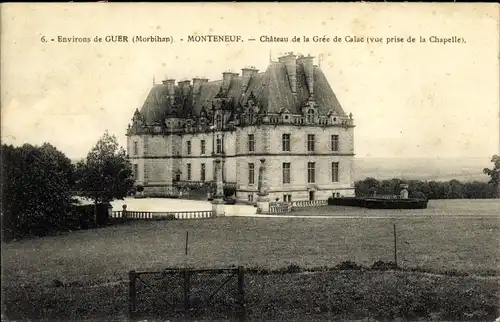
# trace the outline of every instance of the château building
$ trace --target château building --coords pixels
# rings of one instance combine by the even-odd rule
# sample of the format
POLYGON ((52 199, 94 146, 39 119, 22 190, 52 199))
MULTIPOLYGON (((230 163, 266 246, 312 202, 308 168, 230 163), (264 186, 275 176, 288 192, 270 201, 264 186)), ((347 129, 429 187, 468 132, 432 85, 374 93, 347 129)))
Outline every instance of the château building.
POLYGON ((132 164, 137 185, 143 185, 145 196, 169 196, 177 194, 179 185, 198 185, 215 180, 215 159, 221 160, 223 181, 226 186, 233 186, 236 190, 235 196, 238 200, 252 202, 257 200, 259 167, 264 160, 266 169, 264 175, 269 199, 282 201, 319 200, 333 196, 354 196, 354 144, 353 139, 354 125, 353 118, 344 111, 321 69, 313 63, 313 57, 289 53, 275 61, 271 61, 263 73, 253 67, 242 68, 241 73, 223 72, 221 80, 212 81, 202 78, 178 81, 167 79, 153 86, 140 110, 136 110, 127 131, 127 152, 132 164))

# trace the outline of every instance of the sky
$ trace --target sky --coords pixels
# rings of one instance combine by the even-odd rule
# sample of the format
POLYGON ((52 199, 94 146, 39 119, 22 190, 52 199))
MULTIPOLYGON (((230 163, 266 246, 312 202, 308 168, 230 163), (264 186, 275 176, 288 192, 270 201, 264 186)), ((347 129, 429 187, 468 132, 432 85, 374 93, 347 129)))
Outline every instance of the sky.
POLYGON ((271 57, 274 61, 285 52, 311 54, 324 72, 345 111, 353 114, 355 122, 355 152, 358 157, 374 157, 489 158, 500 150, 499 12, 497 4, 399 4, 393 3, 295 4, 291 3, 201 4, 52 3, 48 4, 2 4, 1 72, 1 119, 2 143, 21 144, 50 142, 71 158, 83 158, 107 129, 124 146, 126 142, 125 131, 134 111, 142 106, 155 77, 157 83, 166 77, 181 80, 200 76, 214 80, 221 79, 223 71, 241 72, 241 68, 251 65, 264 72, 271 57), (59 43, 56 37, 104 37, 109 35, 173 37, 173 43, 59 43), (190 35, 239 35, 246 41, 239 43, 190 43, 179 41, 190 35), (462 37, 467 43, 419 43, 420 37, 462 37), (410 35, 417 39, 415 43, 384 43, 387 37, 402 37, 406 40, 410 35), (289 37, 288 43, 257 41, 263 36, 289 37), (312 43, 313 37, 342 38, 342 42, 312 43), (346 43, 345 36, 365 38, 365 42, 346 43), (310 38, 311 42, 290 42, 294 36, 310 38), (383 38, 383 43, 366 43, 368 37, 383 38), (43 36, 57 41, 44 43, 39 39, 43 36))

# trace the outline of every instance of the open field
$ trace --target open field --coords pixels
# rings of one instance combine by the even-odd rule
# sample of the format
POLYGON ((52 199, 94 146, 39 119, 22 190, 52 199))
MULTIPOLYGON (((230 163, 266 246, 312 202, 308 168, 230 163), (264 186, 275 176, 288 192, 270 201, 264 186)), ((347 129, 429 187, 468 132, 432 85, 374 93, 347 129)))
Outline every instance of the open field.
POLYGON ((133 222, 123 225, 41 238, 19 241, 3 245, 4 277, 20 283, 58 279, 69 281, 86 279, 107 281, 110 276, 124 276, 130 269, 147 270, 187 264, 198 267, 211 267, 233 265, 257 266, 265 268, 279 268, 294 263, 303 267, 330 266, 349 260, 368 265, 377 260, 390 261, 393 257, 393 223, 397 226, 400 264, 405 267, 423 268, 436 271, 451 270, 478 274, 493 271, 499 271, 500 217, 470 218, 422 217, 418 216, 370 220, 362 219, 333 219, 228 217, 211 219, 145 222, 133 222), (185 231, 189 231, 189 254, 187 259, 184 255, 185 231))
MULTIPOLYGON (((377 260, 388 261, 393 260, 393 224, 396 224, 398 235, 398 262, 404 268, 417 268, 436 273, 453 272, 483 276, 479 277, 428 276, 421 273, 402 272, 396 273, 350 272, 356 276, 351 279, 343 277, 342 272, 329 272, 329 278, 340 282, 331 282, 327 288, 323 286, 325 277, 318 277, 319 283, 307 284, 308 275, 294 274, 301 277, 290 277, 252 282, 260 285, 258 289, 272 288, 272 293, 265 292, 254 305, 254 318, 260 309, 269 312, 269 306, 287 307, 291 316, 310 314, 314 317, 341 316, 350 310, 346 299, 356 298, 367 307, 352 308, 355 316, 369 309, 376 316, 378 296, 398 301, 422 286, 422 292, 430 292, 450 305, 452 300, 465 297, 464 305, 472 305, 468 314, 473 314, 475 305, 490 305, 482 308, 483 315, 498 309, 498 282, 500 254, 500 219, 493 210, 498 201, 478 202, 472 207, 457 202, 448 216, 439 216, 443 211, 428 209, 430 215, 409 216, 402 213, 382 219, 369 218, 373 214, 365 214, 365 218, 352 219, 272 218, 232 217, 192 220, 136 222, 94 230, 81 231, 49 237, 18 241, 2 245, 2 286, 8 310, 33 317, 46 317, 52 321, 65 312, 81 317, 109 319, 109 314, 126 316, 127 285, 125 281, 129 270, 159 270, 170 266, 219 267, 237 265, 274 269, 296 264, 308 268, 327 266, 332 267, 344 261, 352 261, 369 266, 377 260), (284 294, 298 294, 299 288, 301 293, 320 292, 313 300, 303 296, 290 298, 284 294), (189 230, 189 256, 184 256, 185 232, 189 230), (336 299, 339 289, 348 293, 343 300, 336 299), (55 280, 75 287, 53 287, 55 280), (298 279, 295 284, 288 286, 282 279, 298 279), (394 294, 382 295, 387 287, 394 289, 394 294), (335 305, 341 307, 337 313, 331 311, 335 305), (314 305, 322 307, 316 313, 314 305)), ((308 209, 308 213, 345 214, 346 210, 324 208, 308 209)), ((288 311, 267 318, 289 319, 288 311)), ((350 212, 362 214, 363 209, 349 208, 350 212)))

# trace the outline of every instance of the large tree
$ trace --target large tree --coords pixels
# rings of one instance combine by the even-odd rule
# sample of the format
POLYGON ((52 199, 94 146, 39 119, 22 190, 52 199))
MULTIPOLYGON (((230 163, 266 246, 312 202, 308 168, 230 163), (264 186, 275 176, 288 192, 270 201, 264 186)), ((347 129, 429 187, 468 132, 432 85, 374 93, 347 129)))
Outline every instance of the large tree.
POLYGON ((82 196, 92 199, 95 204, 102 203, 108 203, 115 199, 122 199, 128 195, 132 189, 134 184, 132 169, 131 165, 127 158, 125 150, 119 145, 115 136, 110 134, 106 131, 84 159, 78 162, 76 168, 76 187, 82 196))
POLYGON ((73 168, 70 160, 52 145, 46 143, 41 146, 35 146, 28 144, 18 147, 10 145, 2 145, 1 149, 2 161, 1 167, 2 179, 2 225, 3 237, 7 239, 32 235, 43 235, 49 232, 62 229, 67 222, 71 200, 71 181, 73 168))
POLYGON ((493 162, 493 167, 490 169, 488 168, 484 168, 483 172, 488 175, 489 175, 491 179, 490 179, 489 183, 497 187, 497 198, 500 198, 500 156, 498 155, 494 155, 491 160, 492 164, 493 162))

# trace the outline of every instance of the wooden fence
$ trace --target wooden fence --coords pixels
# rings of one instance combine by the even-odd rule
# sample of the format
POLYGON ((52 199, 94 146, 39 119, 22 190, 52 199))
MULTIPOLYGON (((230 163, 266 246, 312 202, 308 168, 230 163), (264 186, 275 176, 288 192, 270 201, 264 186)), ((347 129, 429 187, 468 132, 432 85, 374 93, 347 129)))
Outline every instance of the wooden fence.
POLYGON ((328 205, 328 200, 307 200, 305 201, 292 201, 292 207, 296 208, 309 207, 320 206, 324 206, 328 205))
POLYGON ((160 219, 200 219, 211 218, 215 216, 214 211, 209 210, 207 211, 190 211, 168 212, 155 212, 133 211, 112 211, 111 218, 120 218, 135 219, 139 220, 144 219, 144 220, 151 219, 159 220, 160 219))

